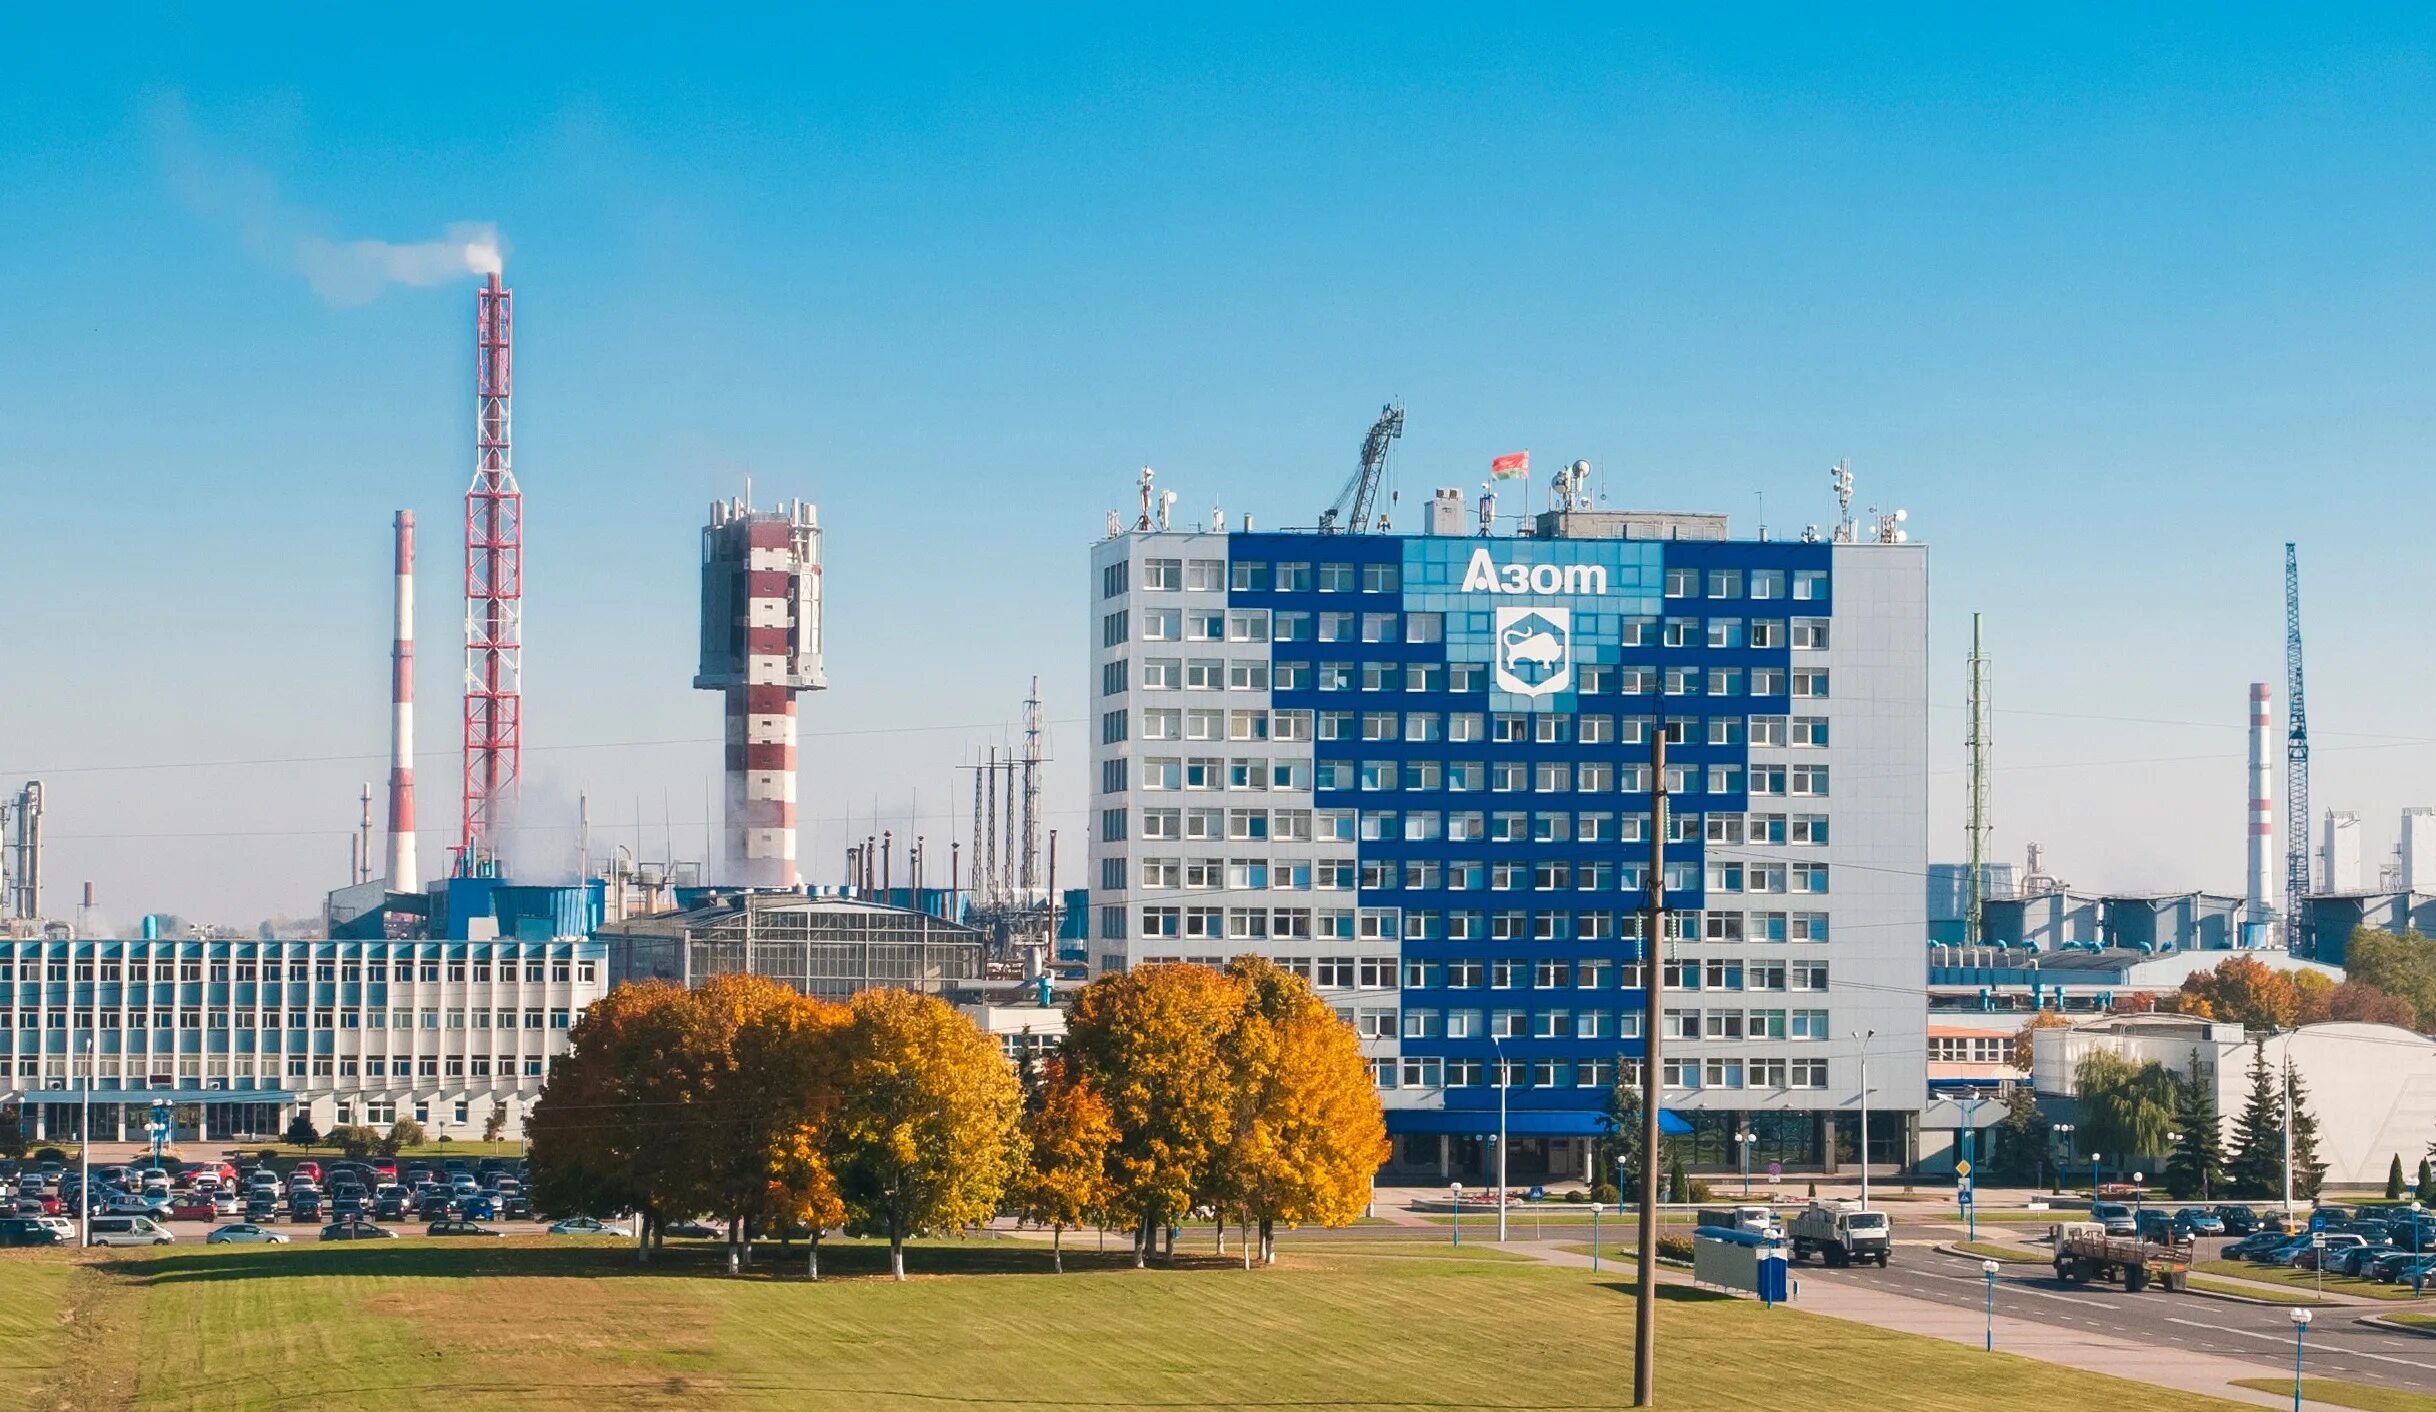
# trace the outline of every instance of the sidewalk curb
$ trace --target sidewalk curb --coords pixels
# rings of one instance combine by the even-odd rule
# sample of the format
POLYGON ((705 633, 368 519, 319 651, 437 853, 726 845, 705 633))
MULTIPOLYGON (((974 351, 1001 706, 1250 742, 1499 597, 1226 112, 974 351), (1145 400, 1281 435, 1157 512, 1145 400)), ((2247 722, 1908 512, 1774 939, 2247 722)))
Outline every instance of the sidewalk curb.
POLYGON ((2421 1326, 2398 1323, 2383 1315, 2370 1315, 2354 1319, 2355 1323, 2397 1333, 2426 1338, 2436 1338, 2436 1327, 2421 1326))

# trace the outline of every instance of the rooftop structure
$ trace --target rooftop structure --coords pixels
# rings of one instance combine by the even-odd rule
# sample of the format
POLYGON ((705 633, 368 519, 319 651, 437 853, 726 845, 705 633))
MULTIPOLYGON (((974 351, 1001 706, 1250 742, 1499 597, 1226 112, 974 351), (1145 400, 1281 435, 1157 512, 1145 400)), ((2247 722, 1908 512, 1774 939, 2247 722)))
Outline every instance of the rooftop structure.
POLYGON ((720 974, 741 972, 767 976, 810 996, 840 1001, 863 989, 890 986, 936 994, 980 979, 983 973, 982 934, 931 913, 856 899, 785 893, 721 893, 686 911, 604 925, 595 936, 605 947, 611 985, 660 979, 690 986, 720 974))

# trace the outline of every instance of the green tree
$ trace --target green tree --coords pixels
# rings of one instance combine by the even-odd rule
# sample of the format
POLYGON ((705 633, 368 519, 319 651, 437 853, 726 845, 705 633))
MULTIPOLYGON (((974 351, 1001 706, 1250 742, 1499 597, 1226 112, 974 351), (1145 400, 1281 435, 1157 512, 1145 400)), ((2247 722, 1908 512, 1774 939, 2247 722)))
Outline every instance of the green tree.
POLYGON ((903 1280, 905 1239, 927 1231, 955 1229, 990 1219, 1023 1168, 1022 1088, 998 1047, 964 1016, 938 998, 897 989, 873 989, 854 995, 842 1036, 839 1100, 829 1147, 839 1190, 853 1227, 887 1235, 893 1274, 903 1280))
POLYGON ((1984 1182, 1989 1185, 2026 1186, 2044 1185, 2052 1147, 2052 1126, 2038 1107, 2035 1096, 2028 1084, 2016 1084, 2005 1094, 2006 1116, 1993 1127, 1993 1148, 1987 1160, 1984 1182))
POLYGON ((2285 1075, 2291 1106, 2291 1165, 2294 1196, 2314 1200, 2321 1187, 2326 1165, 2318 1156, 2318 1123, 2308 1106, 2306 1088, 2287 1057, 2285 1075))
POLYGON ((506 1118, 505 1104, 494 1100, 486 1118, 483 1131, 483 1142, 494 1143, 501 1141, 505 1130, 506 1118))
POLYGON ((375 1129, 359 1124, 350 1124, 334 1128, 327 1136, 330 1142, 335 1145, 349 1158, 360 1159, 370 1155, 380 1144, 380 1136, 375 1129))
POLYGON ((2079 1139, 2084 1149, 2118 1155, 2125 1170, 2140 1158, 2165 1152, 2175 1117, 2176 1077, 2160 1063, 2152 1060, 2136 1064, 2111 1051, 2098 1048, 2085 1056, 2075 1070, 2076 1087, 2082 1108, 2079 1139))
POLYGON ((2409 1005, 2418 1023, 2414 1029, 2436 1022, 2436 940, 2412 931, 2399 934, 2365 928, 2354 930, 2346 945, 2345 970, 2348 983, 2374 988, 2409 1005))
POLYGON ((2275 1074, 2264 1055, 2264 1037, 2253 1040, 2253 1055, 2249 1070, 2249 1091, 2235 1128, 2234 1147, 2227 1169, 2232 1191, 2238 1196, 2255 1200, 2280 1193, 2284 1145, 2283 1096, 2275 1074))
POLYGON ((0 1119, 0 1155, 12 1158, 22 1158, 30 1145, 22 1119, 13 1112, 0 1119))
MULTIPOLYGON (((1596 1154, 1602 1184, 1616 1175, 1618 1157, 1622 1158, 1622 1177, 1618 1201, 1638 1208, 1642 1177, 1641 1152, 1644 1134, 1643 1105, 1639 1076, 1632 1061, 1618 1060, 1618 1077, 1608 1092, 1601 1119, 1604 1134, 1596 1154)), ((1659 1145, 1659 1171, 1663 1174, 1670 1146, 1662 1136, 1659 1145)), ((1661 1195, 1663 1200, 1665 1182, 1661 1181, 1661 1195)))
POLYGON ((2400 1202, 2404 1195, 2405 1176, 2399 1155, 2395 1154, 2391 1159, 2386 1186, 2385 1196, 2388 1201, 2400 1202))
POLYGON ((311 1118, 308 1110, 300 1105, 283 1134, 286 1143, 293 1146, 308 1148, 315 1146, 320 1141, 320 1135, 311 1118))
POLYGON ((428 1136, 422 1125, 411 1117, 401 1117, 394 1122, 385 1138, 381 1142, 381 1146, 386 1155, 394 1156, 410 1148, 423 1145, 428 1142, 428 1136))
POLYGON ((2418 1199, 2424 1203, 2436 1198, 2436 1169, 2432 1169, 2430 1160, 2423 1156, 2418 1165, 2415 1190, 2418 1199))
POLYGON ((2193 1051, 2188 1071, 2176 1081, 2173 1121, 2177 1139, 2163 1174, 2168 1192, 2178 1200, 2210 1200, 2227 1185, 2220 1121, 2212 1086, 2202 1077, 2198 1051, 2193 1051))

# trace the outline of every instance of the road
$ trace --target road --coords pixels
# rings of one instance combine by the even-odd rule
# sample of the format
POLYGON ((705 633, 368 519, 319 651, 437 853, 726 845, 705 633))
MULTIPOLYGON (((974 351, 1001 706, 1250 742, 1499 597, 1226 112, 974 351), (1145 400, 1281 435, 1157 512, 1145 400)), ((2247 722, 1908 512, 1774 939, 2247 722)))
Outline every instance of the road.
MULTIPOLYGON (((2289 1309, 2152 1290, 2129 1296, 2119 1286, 2063 1284, 2042 1266, 2006 1266, 1997 1277, 1996 1311, 2003 1316, 2173 1345, 2288 1368, 2295 1345, 2289 1309)), ((2436 1338, 2376 1329, 2355 1322, 2380 1310, 2328 1304, 2315 1308, 2307 1336, 2307 1367, 2311 1373, 2436 1393, 2436 1338)), ((1831 1271, 1816 1265, 1795 1266, 1797 1280, 1847 1280, 1926 1300, 1978 1310, 1985 1308, 1986 1284, 1977 1262, 1937 1254, 1929 1248, 1905 1245, 1888 1269, 1858 1268, 1831 1271)))

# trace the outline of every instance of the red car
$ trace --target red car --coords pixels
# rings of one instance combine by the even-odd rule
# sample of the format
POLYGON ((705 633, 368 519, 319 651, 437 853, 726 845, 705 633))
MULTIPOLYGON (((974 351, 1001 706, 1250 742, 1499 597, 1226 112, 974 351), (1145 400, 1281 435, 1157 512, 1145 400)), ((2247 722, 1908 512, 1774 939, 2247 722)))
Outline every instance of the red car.
POLYGON ((194 1220, 208 1223, 217 1219, 217 1211, 208 1196, 200 1197, 189 1195, 179 1199, 168 1208, 168 1216, 174 1220, 194 1220))
POLYGON ((323 1173, 320 1165, 316 1161, 307 1160, 296 1163, 290 1174, 291 1183, 298 1178, 306 1178, 318 1186, 321 1182, 323 1173))

